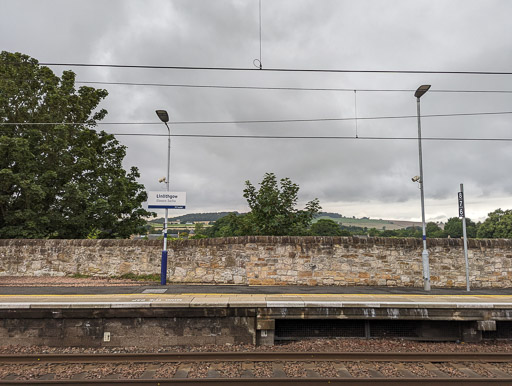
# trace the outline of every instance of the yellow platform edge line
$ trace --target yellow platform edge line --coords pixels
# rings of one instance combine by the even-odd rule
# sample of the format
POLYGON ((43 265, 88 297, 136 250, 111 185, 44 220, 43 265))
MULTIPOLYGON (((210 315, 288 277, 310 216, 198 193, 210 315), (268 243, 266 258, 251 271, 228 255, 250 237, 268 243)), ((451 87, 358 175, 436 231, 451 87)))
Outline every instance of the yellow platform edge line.
POLYGON ((171 293, 167 294, 155 293, 131 293, 129 294, 0 294, 0 298, 5 297, 112 297, 121 296, 125 297, 132 296, 155 297, 199 296, 220 297, 225 297, 229 296, 234 297, 254 296, 295 297, 381 297, 440 297, 444 298, 455 297, 467 297, 490 298, 499 298, 512 297, 512 294, 506 295, 465 294, 441 295, 419 294, 331 294, 283 294, 279 293, 271 294, 245 293, 247 294, 219 293, 171 293))

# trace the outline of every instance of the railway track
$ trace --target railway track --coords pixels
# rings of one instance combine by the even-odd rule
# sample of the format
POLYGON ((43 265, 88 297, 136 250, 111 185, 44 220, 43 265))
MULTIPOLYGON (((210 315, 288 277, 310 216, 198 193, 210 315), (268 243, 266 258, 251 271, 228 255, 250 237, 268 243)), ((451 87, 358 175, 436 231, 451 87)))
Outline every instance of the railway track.
POLYGON ((143 385, 180 385, 203 384, 207 385, 236 384, 255 384, 275 385, 302 383, 310 385, 343 384, 370 385, 393 385, 397 384, 420 385, 432 384, 441 385, 466 385, 477 384, 512 385, 512 353, 426 353, 420 352, 388 353, 339 352, 204 352, 202 353, 90 354, 0 355, 0 384, 33 384, 114 385, 126 384, 143 385))
POLYGON ((416 362, 420 361, 439 362, 463 362, 470 361, 493 362, 512 362, 512 353, 481 353, 471 352, 453 353, 401 352, 287 352, 190 352, 186 353, 138 353, 96 354, 54 354, 0 355, 0 364, 15 363, 19 364, 36 363, 97 363, 120 362, 189 362, 212 361, 312 361, 383 361, 416 362))

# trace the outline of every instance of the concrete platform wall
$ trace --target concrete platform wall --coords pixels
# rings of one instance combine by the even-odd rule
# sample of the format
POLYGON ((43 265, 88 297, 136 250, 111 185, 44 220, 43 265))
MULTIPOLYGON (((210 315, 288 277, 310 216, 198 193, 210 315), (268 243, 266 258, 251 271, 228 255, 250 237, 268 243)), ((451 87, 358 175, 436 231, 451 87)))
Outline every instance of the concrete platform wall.
MULTIPOLYGON (((249 236, 217 239, 183 240, 171 242, 169 248, 168 277, 171 282, 182 283, 274 285, 358 285, 409 286, 422 287, 421 240, 415 239, 333 237, 281 237, 249 236)), ((76 273, 97 276, 109 276, 127 273, 143 274, 160 273, 161 241, 129 240, 20 240, 0 240, 0 276, 18 276, 39 275, 62 276, 76 273)), ((473 288, 497 288, 512 287, 512 240, 469 240, 470 280, 473 288)), ((462 239, 429 239, 431 278, 433 287, 465 287, 465 274, 462 239)))
POLYGON ((161 310, 139 309, 88 309, 74 310, 70 309, 12 310, 0 310, 0 341, 5 345, 18 345, 22 346, 39 345, 67 347, 71 346, 84 347, 125 347, 132 346, 154 348, 169 346, 192 346, 212 344, 256 344, 255 311, 241 309, 219 309, 165 309, 161 310))

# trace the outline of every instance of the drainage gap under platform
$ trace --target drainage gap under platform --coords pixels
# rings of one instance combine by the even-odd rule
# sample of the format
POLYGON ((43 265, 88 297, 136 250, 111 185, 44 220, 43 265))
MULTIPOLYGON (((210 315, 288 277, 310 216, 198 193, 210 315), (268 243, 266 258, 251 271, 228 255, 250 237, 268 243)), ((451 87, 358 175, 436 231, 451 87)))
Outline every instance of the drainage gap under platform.
POLYGON ((299 340, 305 338, 315 338, 320 337, 324 338, 339 337, 365 337, 365 320, 333 320, 311 319, 276 319, 275 324, 275 340, 299 340))
POLYGON ((504 340, 508 340, 512 339, 512 321, 496 321, 496 331, 482 331, 483 339, 495 340, 497 339, 504 340))
POLYGON ((416 340, 447 341, 455 341, 461 339, 462 326, 464 322, 452 321, 433 321, 399 320, 395 321, 387 320, 370 320, 306 319, 275 319, 275 341, 279 341, 300 340, 306 338, 338 338, 398 338, 416 340))

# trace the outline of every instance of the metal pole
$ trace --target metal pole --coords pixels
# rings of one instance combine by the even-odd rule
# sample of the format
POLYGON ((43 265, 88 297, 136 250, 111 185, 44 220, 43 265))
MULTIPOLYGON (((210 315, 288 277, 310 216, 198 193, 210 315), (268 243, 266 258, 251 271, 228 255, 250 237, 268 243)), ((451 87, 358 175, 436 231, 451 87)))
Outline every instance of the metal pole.
MULTIPOLYGON (((469 270, 468 256, 467 245, 467 238, 466 225, 465 210, 462 219, 463 231, 464 251, 465 262, 466 270, 466 277, 467 289, 468 293, 470 291, 469 270)), ((461 182, 460 187, 460 191, 463 195, 464 194, 463 189, 463 185, 461 182)))
MULTIPOLYGON (((161 285, 166 285, 167 269, 167 239, 168 217, 168 208, 165 209, 164 227, 163 232, 164 235, 163 246, 161 264, 161 285)), ((170 129, 167 123, 164 122, 168 130, 168 145, 167 168, 167 175, 166 184, 167 192, 171 191, 170 190, 170 156, 171 144, 170 129)))
POLYGON ((419 180, 421 196, 422 225, 423 252, 422 253, 423 273, 424 283, 424 291, 430 291, 430 283, 429 260, 429 256, 427 248, 426 239, 426 226, 425 219, 424 196, 424 188, 422 158, 421 128, 420 98, 417 96, 417 107, 418 129, 418 136, 419 158, 420 180, 419 180))

